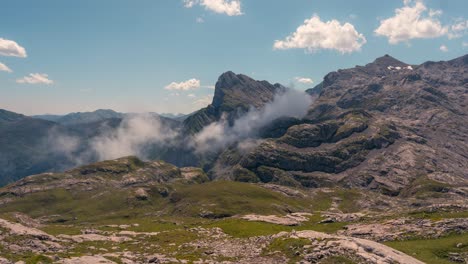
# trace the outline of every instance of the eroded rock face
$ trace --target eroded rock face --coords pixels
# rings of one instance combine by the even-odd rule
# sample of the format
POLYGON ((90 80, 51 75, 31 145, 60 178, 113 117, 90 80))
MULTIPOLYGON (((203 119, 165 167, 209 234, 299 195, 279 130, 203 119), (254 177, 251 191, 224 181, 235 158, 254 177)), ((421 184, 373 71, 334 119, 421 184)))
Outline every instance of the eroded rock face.
POLYGON ((136 196, 144 196, 142 187, 146 187, 161 183, 168 182, 172 180, 182 178, 181 170, 174 165, 161 161, 156 161, 144 162, 135 157, 131 156, 114 160, 104 161, 80 167, 61 173, 48 173, 29 176, 7 187, 1 189, 0 196, 10 195, 19 196, 23 196, 27 194, 56 189, 77 190, 83 190, 90 191, 105 188, 111 188, 126 189, 135 188, 136 196))
POLYGON ((227 119, 231 122, 236 118, 248 111, 250 107, 258 108, 262 107, 267 103, 273 100, 275 94, 285 90, 286 88, 279 84, 271 84, 266 81, 257 81, 245 75, 234 73, 230 71, 224 73, 219 77, 215 87, 215 92, 212 103, 207 107, 200 110, 186 119, 184 123, 185 132, 190 134, 198 132, 205 126, 220 119, 224 113, 227 119))
POLYGON ((229 155, 221 155, 214 167, 213 174, 215 178, 229 178, 224 168, 232 168, 238 164, 256 174, 259 180, 265 182, 274 182, 293 186, 299 184, 308 187, 313 187, 338 185, 371 189, 389 195, 400 195, 419 184, 419 189, 427 185, 449 184, 443 193, 465 193, 462 189, 468 185, 468 163, 466 149, 468 149, 468 100, 468 55, 446 62, 429 62, 419 65, 409 65, 386 55, 366 65, 330 73, 326 76, 321 84, 308 92, 318 97, 310 108, 307 116, 298 123, 282 123, 282 134, 264 134, 265 140, 247 153, 235 155, 235 149, 228 150, 229 155), (226 158, 240 156, 236 161, 226 158))

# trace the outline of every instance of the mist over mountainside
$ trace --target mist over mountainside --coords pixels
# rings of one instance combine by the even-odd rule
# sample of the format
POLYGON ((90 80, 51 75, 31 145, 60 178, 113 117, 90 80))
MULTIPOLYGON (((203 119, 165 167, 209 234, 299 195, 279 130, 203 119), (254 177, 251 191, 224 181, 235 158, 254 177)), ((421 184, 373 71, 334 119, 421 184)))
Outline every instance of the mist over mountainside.
POLYGON ((151 113, 145 114, 123 114, 108 110, 99 110, 95 112, 83 113, 75 113, 63 116, 55 122, 38 118, 29 117, 4 110, 0 111, 0 139, 2 148, 0 148, 0 185, 7 184, 26 176, 49 171, 59 171, 101 160, 129 155, 138 155, 145 157, 144 146, 155 142, 158 138, 158 130, 172 130, 179 126, 180 122, 151 113))
POLYGON ((0 109, 0 184, 11 183, 0 188, 0 255, 11 259, 73 261, 60 263, 120 263, 122 259, 130 263, 169 263, 200 259, 220 263, 228 259, 235 263, 283 263, 293 260, 306 260, 310 263, 414 263, 433 262, 435 256, 444 263, 463 263, 467 257, 468 144, 468 54, 453 60, 410 65, 386 55, 366 65, 328 73, 320 84, 303 92, 228 72, 219 77, 211 104, 180 121, 153 114, 124 114, 120 117, 99 113, 73 114, 62 123, 29 117, 0 109))
POLYGON ((152 114, 122 114, 109 110, 101 110, 91 113, 75 113, 62 117, 55 122, 41 120, 3 111, 1 129, 5 141, 1 160, 3 164, 1 182, 6 183, 33 173, 59 170, 96 161, 136 155, 144 159, 162 159, 179 166, 202 166, 211 178, 236 180, 241 172, 243 181, 272 182, 295 186, 320 187, 337 185, 362 187, 397 196, 418 179, 436 180, 449 184, 457 183, 463 186, 467 183, 466 172, 466 92, 467 56, 444 62, 427 62, 420 65, 409 65, 386 55, 367 65, 329 73, 320 84, 304 93, 288 89, 278 84, 273 85, 265 81, 256 81, 246 76, 227 72, 221 75, 216 83, 214 100, 209 106, 190 115, 182 122, 152 114))
POLYGON ((454 187, 441 190, 466 195, 468 163, 466 153, 468 136, 467 101, 468 55, 446 62, 427 62, 420 65, 409 65, 386 55, 367 65, 330 73, 326 76, 320 87, 320 95, 303 119, 297 124, 286 125, 283 133, 267 139, 246 154, 241 155, 235 150, 226 151, 216 163, 213 177, 236 179, 236 171, 245 173, 245 169, 253 173, 249 181, 273 182, 295 186, 322 187, 339 185, 372 189, 390 195, 403 195, 433 181, 442 182, 454 187))
MULTIPOLYGON (((179 116, 174 119, 165 117, 155 113, 137 114, 124 114, 109 110, 98 110, 94 112, 74 113, 62 116, 36 116, 36 118, 18 116, 44 125, 38 134, 28 127, 16 127, 18 123, 9 123, 7 127, 22 131, 13 141, 5 140, 5 146, 11 145, 15 152, 3 155, 3 162, 9 164, 0 171, 0 184, 5 184, 28 175, 49 171, 58 171, 92 162, 132 155, 136 155, 144 159, 163 159, 180 166, 199 166, 204 162, 212 160, 211 155, 215 155, 225 146, 250 137, 255 137, 260 128, 277 118, 285 116, 303 116, 311 102, 304 93, 289 90, 278 84, 272 85, 265 81, 256 81, 244 75, 237 75, 231 72, 226 72, 220 76, 216 85, 214 102, 207 107, 187 116, 179 116), (17 145, 15 140, 23 140, 23 137, 35 137, 34 144, 27 146, 17 145), (218 127, 217 132, 213 134, 212 127, 218 127), (288 107, 296 100, 295 107, 288 107), (16 159, 20 157, 21 163, 16 159)), ((5 111, 4 118, 13 118, 14 113, 5 111)), ((10 133, 8 137, 15 137, 10 133)))

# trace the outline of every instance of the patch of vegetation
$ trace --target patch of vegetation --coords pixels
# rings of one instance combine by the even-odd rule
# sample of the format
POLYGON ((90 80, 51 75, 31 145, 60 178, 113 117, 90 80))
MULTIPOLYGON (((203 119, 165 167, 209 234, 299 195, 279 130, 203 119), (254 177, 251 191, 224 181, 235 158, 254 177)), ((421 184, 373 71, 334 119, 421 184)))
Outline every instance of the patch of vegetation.
POLYGON ((386 245, 392 247, 418 259, 429 264, 447 264, 454 263, 449 259, 450 253, 463 253, 468 254, 468 232, 463 234, 455 234, 440 238, 434 239, 421 239, 402 241, 385 242, 386 245))
POLYGON ((401 196, 406 197, 415 197, 420 199, 429 198, 433 198, 438 197, 442 194, 448 192, 451 186, 445 183, 440 182, 430 179, 425 176, 421 176, 416 179, 407 187, 403 189, 400 193, 401 196))
POLYGON ((304 198, 300 199, 287 197, 279 193, 275 192, 254 184, 228 181, 215 181, 196 185, 180 185, 174 186, 174 192, 170 195, 171 207, 172 205, 171 215, 192 216, 201 216, 206 215, 211 218, 231 216, 241 214, 257 213, 258 214, 283 214, 287 212, 302 211, 308 211, 310 206, 310 199, 304 198))
POLYGON ((278 251, 282 252, 289 259, 289 263, 296 263, 302 259, 302 254, 304 250, 304 245, 310 245, 311 243, 310 239, 281 238, 277 238, 270 243, 269 246, 264 249, 263 254, 266 254, 278 251))
POLYGON ((240 166, 235 166, 233 170, 233 180, 241 182, 250 182, 255 183, 259 181, 259 178, 251 171, 240 166))
POLYGON ((257 176, 261 179, 262 182, 269 183, 273 183, 286 186, 293 187, 299 187, 302 185, 297 181, 287 172, 278 168, 270 167, 262 165, 256 169, 257 176))
POLYGON ((82 175, 87 175, 91 174, 96 175, 113 177, 113 176, 134 171, 139 168, 143 167, 146 163, 134 156, 128 156, 130 157, 125 157, 114 160, 103 161, 96 163, 80 167, 71 171, 71 173, 82 175))
POLYGON ((468 218, 468 211, 444 211, 438 210, 440 211, 416 211, 408 213, 408 216, 410 216, 414 218, 423 219, 430 219, 434 221, 437 221, 445 219, 454 218, 468 218))
POLYGON ((357 190, 353 189, 333 189, 332 191, 326 192, 321 191, 315 194, 312 201, 312 207, 314 211, 324 211, 330 209, 332 205, 333 199, 339 201, 338 205, 338 209, 345 213, 349 213, 358 212, 360 209, 358 202, 361 197, 361 193, 357 190))
MULTIPOLYGON (((48 257, 36 253, 30 252, 13 252, 9 249, 5 248, 1 245, 0 246, 0 257, 2 257, 14 262, 17 262, 22 261, 26 264, 46 264, 53 263, 53 261, 48 257)), ((16 236, 9 236, 5 241, 5 242, 16 241, 23 239, 23 238, 16 236)))
POLYGON ((344 256, 330 256, 320 262, 320 264, 338 264, 336 263, 343 264, 356 264, 358 263, 344 256))
POLYGON ((53 263, 52 261, 53 260, 48 257, 41 255, 38 255, 31 257, 25 260, 25 263, 28 264, 38 264, 38 263, 42 264, 46 264, 53 263))
POLYGON ((219 227, 227 234, 232 236, 241 238, 276 234, 282 231, 290 232, 294 230, 300 231, 301 230, 312 230, 320 232, 333 233, 341 229, 349 223, 318 223, 324 218, 317 214, 316 214, 311 216, 309 221, 304 222, 297 226, 287 226, 257 221, 252 221, 236 218, 231 218, 214 221, 204 225, 204 227, 219 227))

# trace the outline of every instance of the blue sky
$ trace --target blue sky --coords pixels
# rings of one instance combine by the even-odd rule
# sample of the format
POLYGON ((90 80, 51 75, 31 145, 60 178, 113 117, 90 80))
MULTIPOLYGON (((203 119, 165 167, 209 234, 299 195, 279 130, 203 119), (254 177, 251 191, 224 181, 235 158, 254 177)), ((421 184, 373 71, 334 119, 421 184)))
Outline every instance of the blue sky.
POLYGON ((16 0, 2 2, 0 10, 0 107, 25 114, 64 113, 109 108, 124 112, 190 112, 206 105, 214 92, 213 87, 219 75, 228 70, 248 75, 256 79, 280 83, 302 89, 315 86, 330 71, 365 64, 384 54, 389 54, 408 63, 418 64, 428 60, 447 60, 466 54, 468 50, 468 2, 464 0, 401 0, 386 1, 364 0, 347 1, 337 0, 149 0, 84 0, 74 1, 52 0, 16 0))

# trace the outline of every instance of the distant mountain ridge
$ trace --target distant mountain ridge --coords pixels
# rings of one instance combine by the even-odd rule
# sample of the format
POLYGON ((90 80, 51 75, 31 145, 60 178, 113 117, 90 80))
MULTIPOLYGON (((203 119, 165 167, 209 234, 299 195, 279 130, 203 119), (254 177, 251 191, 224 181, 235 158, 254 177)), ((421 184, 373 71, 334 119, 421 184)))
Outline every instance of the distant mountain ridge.
POLYGON ((37 115, 31 117, 43 119, 56 122, 65 125, 73 125, 101 121, 105 119, 116 118, 123 118, 124 114, 112 110, 106 109, 99 109, 92 112, 80 112, 72 113, 64 115, 37 115))
MULTIPOLYGON (((244 75, 227 72, 220 76, 215 87, 215 95, 210 105, 192 114, 182 122, 172 121, 179 133, 170 145, 162 148, 151 149, 151 159, 161 159, 179 166, 202 166, 211 178, 271 183, 306 187, 349 186, 369 189, 389 195, 406 195, 428 185, 445 185, 439 190, 447 190, 451 194, 464 195, 468 180, 464 172, 468 171, 466 153, 468 138, 467 101, 468 55, 449 61, 429 62, 418 65, 406 64, 386 54, 367 65, 332 72, 326 75, 321 83, 306 92, 317 99, 310 107, 307 115, 301 120, 280 119, 263 128, 257 141, 246 149, 239 150, 237 142, 219 153, 213 153, 209 156, 201 156, 195 152, 190 143, 191 137, 210 124, 224 118, 231 124, 251 108, 261 108, 273 100, 276 93, 286 90, 284 86, 256 80, 244 75)), ((84 129, 84 125, 68 126, 75 133, 84 134, 95 133, 97 122, 84 129)), ((23 116, 5 112, 3 120, 21 120, 23 116)), ((121 118, 113 121, 111 128, 119 126, 121 118)), ((48 122, 53 127, 56 123, 48 122)))
MULTIPOLYGON (((95 153, 89 153, 89 144, 93 144, 93 139, 105 134, 112 134, 122 125, 125 118, 131 119, 141 114, 124 114, 109 110, 98 110, 93 112, 75 113, 62 116, 53 116, 47 115, 32 117, 1 109, 0 111, 0 186, 10 183, 29 175, 51 171, 60 171, 85 163, 94 162, 99 160, 95 153)), ((157 120, 163 126, 175 130, 181 123, 175 120, 154 114, 144 114, 148 120, 157 120)))

